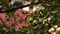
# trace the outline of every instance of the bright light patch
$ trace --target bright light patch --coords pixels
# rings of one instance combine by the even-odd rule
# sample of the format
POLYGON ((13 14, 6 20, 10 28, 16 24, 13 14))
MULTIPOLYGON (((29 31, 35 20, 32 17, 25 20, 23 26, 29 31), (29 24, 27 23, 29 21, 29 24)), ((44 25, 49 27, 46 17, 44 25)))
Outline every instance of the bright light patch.
POLYGON ((29 11, 29 7, 25 7, 25 8, 22 9, 28 11, 29 11))

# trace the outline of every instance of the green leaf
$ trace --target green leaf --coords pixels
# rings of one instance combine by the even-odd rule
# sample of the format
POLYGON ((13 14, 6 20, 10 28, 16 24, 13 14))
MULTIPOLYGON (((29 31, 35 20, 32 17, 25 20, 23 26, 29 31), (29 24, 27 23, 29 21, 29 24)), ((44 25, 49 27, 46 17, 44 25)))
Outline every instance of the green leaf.
POLYGON ((33 23, 37 23, 37 20, 33 20, 33 23))
POLYGON ((31 17, 28 19, 31 21, 34 19, 31 17))

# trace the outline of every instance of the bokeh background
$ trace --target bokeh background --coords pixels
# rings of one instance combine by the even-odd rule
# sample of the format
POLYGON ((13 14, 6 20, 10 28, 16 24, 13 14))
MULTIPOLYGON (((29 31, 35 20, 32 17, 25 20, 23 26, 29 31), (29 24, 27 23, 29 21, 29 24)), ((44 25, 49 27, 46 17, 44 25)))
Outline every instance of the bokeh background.
POLYGON ((60 0, 0 0, 0 34, 60 34, 60 0))

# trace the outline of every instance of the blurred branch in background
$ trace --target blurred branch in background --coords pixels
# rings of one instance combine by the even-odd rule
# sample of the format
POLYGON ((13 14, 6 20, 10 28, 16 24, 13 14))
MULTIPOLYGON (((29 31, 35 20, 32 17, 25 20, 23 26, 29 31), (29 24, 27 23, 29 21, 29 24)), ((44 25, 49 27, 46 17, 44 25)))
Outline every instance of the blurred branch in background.
POLYGON ((21 9, 25 7, 31 6, 32 5, 36 5, 40 3, 38 2, 36 3, 27 5, 15 7, 10 9, 8 9, 4 11, 0 11, 0 13, 4 13, 5 12, 14 10, 21 9))
MULTIPOLYGON (((25 7, 27 7, 32 5, 37 5, 37 4, 40 4, 39 2, 35 1, 35 3, 34 2, 32 4, 31 1, 28 2, 28 1, 24 1, 24 0, 12 0, 12 3, 17 2, 17 5, 19 5, 19 6, 13 6, 13 8, 10 7, 10 9, 8 9, 6 8, 4 9, 4 7, 2 7, 3 10, 0 10, 0 13, 3 13, 8 11, 17 10, 17 9, 21 9, 25 7), (19 3, 22 3, 19 5, 19 3), (20 1, 20 2, 19 1, 20 1), (23 5, 22 4, 23 4, 23 5), (6 9, 6 10, 5 9, 6 9)), ((5 3, 2 3, 5 4, 5 3)), ((5 1, 4 2, 5 2, 5 1)), ((9 8, 9 7, 8 7, 9 8)))
MULTIPOLYGON (((9 29, 7 28, 9 30, 8 33, 10 32, 11 33, 11 32, 14 33, 15 32, 20 34, 22 32, 23 34, 28 33, 28 34, 56 34, 59 31, 60 32, 59 30, 60 30, 60 0, 12 0, 12 1, 8 1, 8 0, 0 0, 1 2, 0 2, 0 7, 1 7, 0 12, 1 15, 0 15, 1 19, 6 17, 7 19, 3 19, 9 21, 8 24, 9 26, 11 25, 10 23, 15 22, 12 24, 13 29, 9 30, 10 28, 9 29), (22 26, 30 26, 26 28, 24 27, 22 28, 22 26), (26 20, 29 24, 25 23, 26 20), (23 10, 23 9, 26 9, 26 10, 23 10), (4 13, 4 14, 1 14, 1 13, 4 13), (10 20, 13 20, 10 22, 10 20), (7 12, 8 14, 6 14, 7 12), (7 15, 7 16, 4 16, 7 15), (15 20, 17 20, 15 21, 15 20), (15 26, 17 26, 15 27, 15 26), (15 29, 15 28, 17 28, 15 29), (19 28, 21 28, 19 29, 19 28), (11 30, 13 30, 11 31, 11 30), (29 11, 28 10, 29 10, 29 11), (30 13, 31 12, 31 13, 30 13), (5 14, 5 15, 4 14, 5 14), (10 25, 9 24, 10 24, 10 25), (14 24, 14 25, 13 25, 14 24), (21 24, 22 24, 22 25, 21 24)), ((2 19, 1 21, 3 21, 2 19)), ((4 31, 5 32, 5 31, 4 31)), ((59 34, 60 34, 60 33, 59 34)))

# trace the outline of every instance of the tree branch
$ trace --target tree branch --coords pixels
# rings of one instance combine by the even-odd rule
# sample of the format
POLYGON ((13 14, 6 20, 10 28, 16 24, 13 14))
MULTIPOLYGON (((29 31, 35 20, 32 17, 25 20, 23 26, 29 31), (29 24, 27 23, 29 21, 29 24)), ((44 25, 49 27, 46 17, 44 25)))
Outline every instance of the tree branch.
POLYGON ((29 7, 28 6, 40 4, 38 1, 37 3, 35 3, 27 5, 20 6, 9 9, 8 9, 4 11, 0 11, 0 13, 3 13, 16 10, 19 9, 21 9, 25 7, 29 7))

